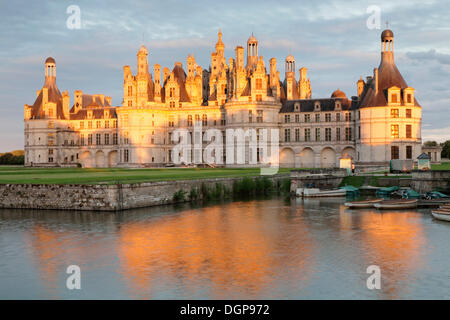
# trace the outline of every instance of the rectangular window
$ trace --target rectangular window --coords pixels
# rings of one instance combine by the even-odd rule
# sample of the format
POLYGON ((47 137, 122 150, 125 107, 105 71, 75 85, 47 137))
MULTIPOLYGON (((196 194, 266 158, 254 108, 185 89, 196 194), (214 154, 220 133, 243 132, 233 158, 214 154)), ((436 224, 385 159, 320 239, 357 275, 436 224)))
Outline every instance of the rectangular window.
POLYGON ((96 127, 97 129, 101 128, 101 121, 96 121, 96 127))
POLYGON ((187 121, 187 125, 190 127, 192 127, 193 124, 192 115, 188 115, 187 121))
POLYGON ((345 140, 347 141, 351 141, 352 139, 352 128, 348 127, 346 127, 345 130, 345 140))
POLYGON ((132 86, 128 86, 128 96, 132 96, 132 86))
POLYGON ((82 121, 80 121, 80 129, 84 129, 84 122, 82 121))
POLYGON ((88 145, 92 145, 93 135, 92 134, 88 134, 88 145))
POLYGON ((263 121, 263 110, 257 110, 257 123, 262 123, 263 121))
POLYGON ((304 130, 305 134, 305 141, 309 142, 310 140, 311 142, 311 129, 309 128, 307 128, 304 130))
POLYGON ((124 151, 124 162, 129 162, 129 151, 130 150, 126 149, 124 151))
POLYGON ((92 129, 92 121, 88 121, 88 129, 92 129))
POLYGON ((104 143, 105 145, 109 145, 110 141, 109 140, 109 134, 106 133, 104 136, 104 143))
POLYGON ((117 120, 113 120, 113 128, 117 128, 118 121, 117 120))
POLYGON ((204 114, 202 116, 202 126, 207 126, 208 124, 207 116, 208 115, 204 114))
POLYGON ((412 125, 408 124, 406 126, 406 138, 412 138, 412 125))
POLYGON ((412 110, 410 109, 406 109, 406 118, 412 118, 412 110))
POLYGON ((331 141, 331 128, 325 128, 325 140, 327 141, 331 141))
POLYGON ((310 114, 305 114, 304 116, 306 124, 307 123, 309 123, 311 119, 310 118, 310 114))
POLYGON ((412 146, 406 146, 406 159, 412 159, 412 146))
POLYGON ((252 110, 249 110, 248 117, 248 122, 251 123, 252 123, 252 110))
POLYGON ((285 142, 290 142, 290 133, 291 135, 290 129, 285 129, 285 142))
POLYGON ((300 141, 300 130, 301 129, 297 128, 295 130, 295 141, 298 142, 300 141))
POLYGON ((341 135, 340 128, 336 128, 336 141, 340 141, 341 135))
POLYGON ((407 103, 412 103, 412 95, 411 94, 407 94, 407 103))
POLYGON ((285 123, 289 123, 290 121, 290 115, 285 115, 285 123))
POLYGON ((320 114, 315 114, 315 120, 316 122, 320 122, 320 114))
POLYGON ((399 125, 395 124, 393 125, 391 125, 391 138, 399 138, 399 125))
POLYGON ((113 133, 113 144, 116 145, 118 144, 118 134, 117 133, 113 133))
POLYGON ((391 159, 399 159, 399 147, 397 146, 391 146, 391 159))
POLYGON ((397 103, 397 94, 392 94, 391 97, 391 103, 397 103))
POLYGON ((325 116, 325 121, 327 122, 331 122, 331 113, 326 113, 325 116))
POLYGON ((351 121, 351 114, 352 113, 349 112, 345 113, 345 121, 351 121))
POLYGON ((398 118, 399 116, 399 109, 391 109, 391 118, 398 118))
POLYGON ((340 120, 340 113, 336 113, 336 121, 339 122, 340 120))
POLYGON ((129 143, 129 139, 128 132, 124 132, 123 135, 123 142, 124 144, 128 144, 129 143))
POLYGON ((261 90, 262 88, 262 79, 256 79, 256 88, 257 90, 261 90))
POLYGON ((108 129, 109 127, 109 120, 106 120, 105 123, 105 128, 108 129))
POLYGON ((257 101, 262 101, 262 96, 263 95, 260 94, 256 95, 256 101, 259 102, 257 101))
POLYGON ((81 146, 84 146, 85 144, 85 139, 84 134, 81 134, 80 138, 80 142, 81 146))
POLYGON ((96 145, 101 145, 101 134, 96 134, 96 145))
POLYGON ((295 116, 295 122, 298 123, 301 121, 299 120, 300 116, 301 115, 297 114, 295 116))
POLYGON ((316 141, 320 141, 321 137, 320 136, 320 128, 315 128, 315 139, 316 141))

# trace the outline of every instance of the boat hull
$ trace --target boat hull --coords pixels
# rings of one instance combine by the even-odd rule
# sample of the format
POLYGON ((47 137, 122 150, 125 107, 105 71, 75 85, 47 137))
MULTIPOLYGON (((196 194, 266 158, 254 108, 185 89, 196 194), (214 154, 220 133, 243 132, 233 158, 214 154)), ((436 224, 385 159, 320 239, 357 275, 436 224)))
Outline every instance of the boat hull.
POLYGON ((375 200, 366 201, 356 202, 348 202, 344 203, 344 205, 350 208, 373 208, 375 203, 381 202, 382 200, 383 199, 379 199, 375 200))
POLYGON ((432 216, 436 219, 443 221, 447 221, 450 222, 450 212, 446 213, 437 211, 432 211, 432 216))
POLYGON ((394 209, 392 210, 401 209, 412 209, 417 208, 417 200, 412 201, 387 202, 381 201, 383 202, 375 203, 373 206, 378 209, 394 209))

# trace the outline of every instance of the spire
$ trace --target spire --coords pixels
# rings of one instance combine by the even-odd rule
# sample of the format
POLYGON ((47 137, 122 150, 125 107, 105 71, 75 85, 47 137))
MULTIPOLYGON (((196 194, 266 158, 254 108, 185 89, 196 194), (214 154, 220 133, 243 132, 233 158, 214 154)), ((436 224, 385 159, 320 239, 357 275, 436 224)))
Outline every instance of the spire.
POLYGON ((224 48, 225 46, 223 42, 222 41, 222 34, 221 29, 219 29, 218 36, 218 40, 215 47, 216 49, 216 53, 223 57, 224 54, 224 48))

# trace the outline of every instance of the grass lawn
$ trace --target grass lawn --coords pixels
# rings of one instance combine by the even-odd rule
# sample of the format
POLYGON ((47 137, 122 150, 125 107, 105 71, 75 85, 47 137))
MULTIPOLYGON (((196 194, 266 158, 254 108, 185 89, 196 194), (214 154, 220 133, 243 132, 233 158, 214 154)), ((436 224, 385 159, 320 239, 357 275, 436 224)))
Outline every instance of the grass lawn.
MULTIPOLYGON (((90 184, 103 183, 107 184, 122 183, 133 183, 151 181, 159 181, 208 178, 256 176, 260 175, 260 168, 167 168, 135 169, 113 168, 98 168, 94 169, 76 168, 28 168, 16 166, 0 166, 0 184, 16 184, 23 183, 46 184, 90 184)), ((291 169, 280 168, 278 173, 288 173, 291 169)))
POLYGON ((437 164, 431 164, 431 170, 450 170, 450 162, 443 162, 445 163, 437 164))

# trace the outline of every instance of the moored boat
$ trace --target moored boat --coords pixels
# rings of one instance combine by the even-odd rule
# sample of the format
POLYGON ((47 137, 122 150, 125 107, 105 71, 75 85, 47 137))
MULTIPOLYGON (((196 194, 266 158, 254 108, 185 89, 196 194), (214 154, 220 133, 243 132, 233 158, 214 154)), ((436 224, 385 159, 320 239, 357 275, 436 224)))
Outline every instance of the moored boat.
POLYGON ((432 210, 432 212, 431 212, 433 217, 439 220, 445 221, 449 221, 450 223, 450 210, 444 210, 438 209, 436 210, 432 210))
POLYGON ((345 202, 344 205, 350 208, 371 208, 373 207, 375 203, 378 203, 384 200, 382 199, 373 199, 371 200, 355 201, 349 202, 345 202))
POLYGON ((295 191, 297 196, 308 197, 330 197, 345 196, 346 194, 346 190, 342 189, 335 189, 323 190, 316 188, 299 188, 295 191))
POLYGON ((378 209, 412 209, 417 207, 417 204, 418 200, 416 199, 400 199, 396 200, 385 200, 374 204, 373 206, 378 209))

